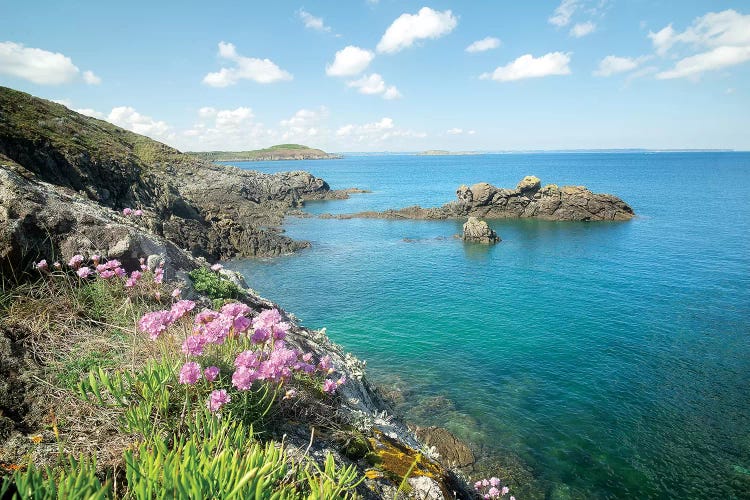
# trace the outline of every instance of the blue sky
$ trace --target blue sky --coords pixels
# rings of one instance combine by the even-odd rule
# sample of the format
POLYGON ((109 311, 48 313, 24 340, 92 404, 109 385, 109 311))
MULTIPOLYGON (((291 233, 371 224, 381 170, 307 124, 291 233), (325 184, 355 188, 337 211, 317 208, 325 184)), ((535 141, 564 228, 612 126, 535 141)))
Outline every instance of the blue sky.
POLYGON ((184 150, 250 149, 294 141, 332 151, 505 150, 604 148, 725 148, 750 150, 750 5, 745 1, 692 1, 598 0, 431 2, 384 0, 334 0, 314 2, 192 2, 3 2, 0 41, 0 84, 22 90, 150 136, 184 150))

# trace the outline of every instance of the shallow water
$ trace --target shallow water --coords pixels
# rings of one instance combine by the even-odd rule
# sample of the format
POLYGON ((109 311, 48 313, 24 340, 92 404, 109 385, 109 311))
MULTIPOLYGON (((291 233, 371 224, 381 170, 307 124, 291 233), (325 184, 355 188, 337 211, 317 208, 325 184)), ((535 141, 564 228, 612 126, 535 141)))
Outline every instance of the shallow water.
POLYGON ((367 361, 371 378, 398 382, 408 394, 411 414, 448 427, 464 438, 482 442, 498 452, 517 456, 530 467, 537 483, 524 493, 534 496, 596 498, 664 497, 691 498, 750 498, 750 194, 750 153, 519 154, 434 157, 404 156, 367 156, 307 162, 248 163, 240 166, 269 172, 304 168, 327 180, 333 188, 358 187, 374 191, 343 201, 309 203, 312 213, 344 213, 414 205, 436 206, 451 200, 458 185, 484 181, 511 188, 525 175, 537 175, 545 183, 585 185, 594 191, 614 193, 629 202, 639 216, 632 221, 613 223, 561 223, 527 220, 489 221, 504 241, 492 247, 464 243, 452 237, 462 229, 459 221, 422 221, 287 219, 288 235, 313 242, 312 248, 293 256, 232 262, 228 266, 243 271, 252 287, 297 315, 308 327, 327 327, 331 338, 367 361))

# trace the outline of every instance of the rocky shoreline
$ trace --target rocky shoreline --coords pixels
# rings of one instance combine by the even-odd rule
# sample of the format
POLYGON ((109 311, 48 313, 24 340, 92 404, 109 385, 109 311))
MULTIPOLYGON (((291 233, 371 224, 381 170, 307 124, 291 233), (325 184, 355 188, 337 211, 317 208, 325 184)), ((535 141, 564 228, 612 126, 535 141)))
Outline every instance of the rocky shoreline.
POLYGON ((567 186, 559 187, 553 183, 542 187, 540 179, 533 176, 527 176, 519 182, 515 189, 498 188, 487 183, 477 183, 470 187, 463 185, 456 190, 457 200, 434 208, 424 208, 417 206, 381 211, 368 211, 351 214, 322 214, 319 218, 338 219, 365 218, 431 220, 460 219, 471 217, 486 219, 531 218, 556 221, 623 221, 631 219, 635 214, 632 208, 622 200, 614 195, 594 193, 582 186, 567 186))

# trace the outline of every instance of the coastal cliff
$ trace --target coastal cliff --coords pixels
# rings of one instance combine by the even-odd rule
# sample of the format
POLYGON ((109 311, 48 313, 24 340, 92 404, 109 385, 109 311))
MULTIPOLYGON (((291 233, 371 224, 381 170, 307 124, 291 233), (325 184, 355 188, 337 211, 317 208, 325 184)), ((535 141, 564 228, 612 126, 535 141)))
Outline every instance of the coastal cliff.
POLYGON ((188 152, 186 153, 197 158, 213 162, 218 161, 265 161, 300 160, 341 159, 342 155, 327 153, 319 149, 311 148, 307 146, 295 144, 282 144, 258 150, 244 151, 219 151, 197 152, 188 152))
POLYGON ((322 218, 342 218, 422 219, 427 220, 458 219, 473 217, 488 219, 519 218, 533 218, 557 221, 622 221, 631 219, 634 215, 633 208, 615 195, 594 193, 582 186, 567 186, 559 187, 553 183, 542 187, 540 179, 533 176, 526 176, 517 185, 515 189, 499 188, 487 183, 478 183, 469 187, 462 185, 456 191, 457 200, 435 208, 425 208, 414 206, 396 210, 392 209, 381 212, 362 212, 354 214, 335 215, 323 214, 322 218))
MULTIPOLYGON (((142 435, 125 432, 117 424, 124 411, 105 398, 104 404, 80 400, 80 393, 101 395, 91 380, 133 370, 148 370, 162 356, 161 366, 176 377, 174 366, 163 359, 185 360, 171 335, 164 339, 160 354, 143 333, 143 320, 180 296, 203 308, 233 307, 233 300, 246 305, 246 326, 277 310, 286 331, 285 344, 327 368, 323 373, 338 380, 331 390, 314 387, 309 377, 299 379, 296 396, 277 396, 272 419, 264 417, 267 435, 283 443, 285 467, 302 475, 311 468, 333 475, 326 462, 330 458, 340 470, 334 477, 361 477, 363 482, 339 479, 345 487, 336 497, 391 498, 406 490, 411 498, 475 498, 475 494, 451 468, 453 463, 422 443, 366 380, 363 363, 330 341, 324 332, 303 328, 295 317, 250 290, 240 275, 215 267, 211 272, 205 259, 253 254, 275 254, 303 246, 261 225, 278 223, 283 215, 309 198, 343 197, 347 193, 332 191, 324 181, 302 172, 268 175, 200 162, 163 145, 103 122, 74 113, 61 106, 8 89, 0 89, 0 266, 2 286, 0 313, 0 476, 24 468, 60 464, 63 450, 71 456, 92 455, 97 474, 122 482, 123 457, 139 446, 142 435), (135 313, 145 316, 133 327, 135 313)), ((159 434, 184 432, 185 408, 172 416, 175 427, 163 427, 159 434)), ((180 383, 161 381, 159 392, 175 393, 186 383, 180 370, 180 383)), ((316 487, 315 474, 309 476, 310 488, 316 487)), ((125 378, 133 391, 141 386, 125 378)), ((181 407, 167 404, 165 413, 181 407)))
POLYGON ((272 256, 295 251, 310 245, 284 236, 279 228, 284 214, 303 205, 305 199, 341 199, 349 195, 344 191, 335 191, 323 180, 301 171, 270 174, 217 165, 192 157, 160 143, 105 122, 76 113, 61 105, 0 86, 0 153, 6 161, 4 169, 13 171, 30 181, 43 181, 58 187, 60 192, 70 196, 79 196, 115 210, 131 207, 143 210, 142 224, 155 233, 198 255, 213 259, 224 259, 239 256, 272 256))

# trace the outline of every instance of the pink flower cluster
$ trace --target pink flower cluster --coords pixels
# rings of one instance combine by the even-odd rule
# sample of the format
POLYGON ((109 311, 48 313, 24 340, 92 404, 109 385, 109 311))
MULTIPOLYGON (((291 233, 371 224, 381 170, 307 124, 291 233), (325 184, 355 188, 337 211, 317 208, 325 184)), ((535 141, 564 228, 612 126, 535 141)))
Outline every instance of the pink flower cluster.
POLYGON ((195 307, 195 302, 187 300, 180 300, 173 305, 170 310, 154 311, 146 314, 138 321, 138 326, 141 331, 148 334, 151 340, 155 340, 175 322, 195 307))
MULTIPOLYGON (((475 489, 480 496, 485 499, 493 499, 502 497, 509 493, 510 489, 506 486, 501 487, 501 483, 500 479, 496 477, 491 477, 493 478, 476 481, 474 485, 475 489)), ((515 497, 511 495, 509 500, 515 500, 515 497)))
POLYGON ((139 217, 143 215, 143 211, 140 209, 134 209, 127 207, 122 210, 123 215, 128 216, 134 216, 139 217))

